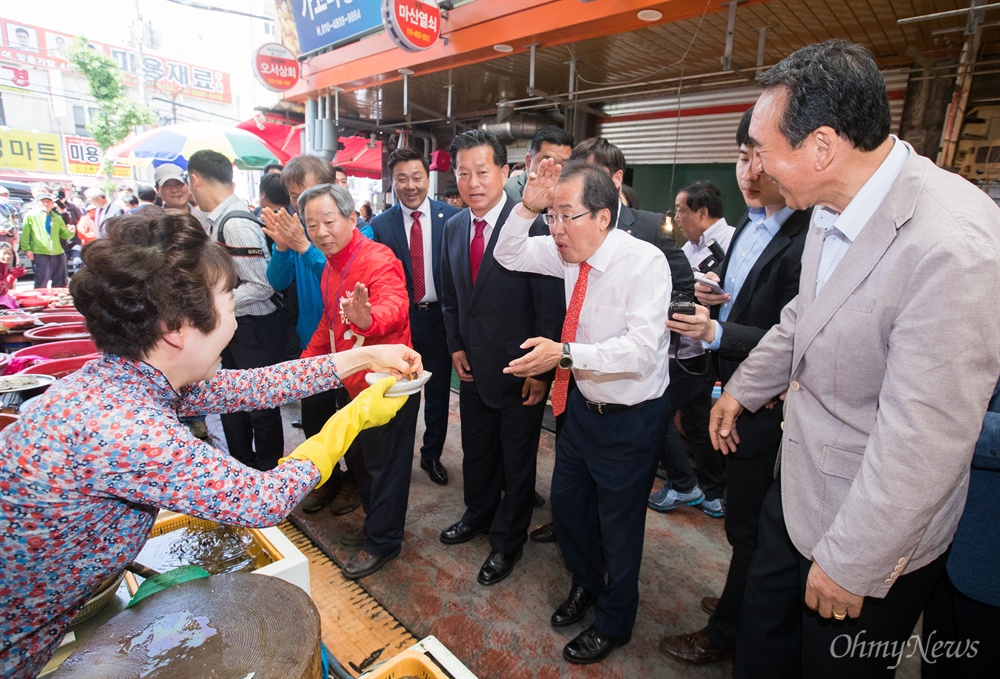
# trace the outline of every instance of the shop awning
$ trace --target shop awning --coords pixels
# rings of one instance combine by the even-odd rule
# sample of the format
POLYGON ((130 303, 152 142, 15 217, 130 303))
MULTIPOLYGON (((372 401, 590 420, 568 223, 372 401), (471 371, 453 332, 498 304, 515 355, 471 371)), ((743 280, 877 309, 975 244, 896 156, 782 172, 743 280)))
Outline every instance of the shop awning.
MULTIPOLYGON (((338 152, 332 164, 343 167, 349 176, 377 179, 382 176, 382 152, 381 141, 376 141, 374 146, 370 146, 369 137, 340 137, 339 141, 345 148, 338 152)), ((289 159, 301 154, 301 128, 282 120, 275 119, 269 116, 252 118, 237 125, 237 127, 256 135, 272 146, 287 154, 289 159)))

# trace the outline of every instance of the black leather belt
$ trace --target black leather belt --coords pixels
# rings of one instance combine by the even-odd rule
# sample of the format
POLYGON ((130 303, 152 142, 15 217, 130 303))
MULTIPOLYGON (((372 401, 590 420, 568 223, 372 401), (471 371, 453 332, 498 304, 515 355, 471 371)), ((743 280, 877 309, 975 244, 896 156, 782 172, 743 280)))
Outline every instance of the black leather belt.
POLYGON ((592 402, 588 400, 585 400, 585 405, 589 411, 602 415, 611 414, 626 411, 635 407, 634 405, 630 405, 607 403, 592 402))
POLYGON ((440 308, 440 302, 423 302, 421 303, 415 303, 412 305, 416 310, 423 311, 440 308))

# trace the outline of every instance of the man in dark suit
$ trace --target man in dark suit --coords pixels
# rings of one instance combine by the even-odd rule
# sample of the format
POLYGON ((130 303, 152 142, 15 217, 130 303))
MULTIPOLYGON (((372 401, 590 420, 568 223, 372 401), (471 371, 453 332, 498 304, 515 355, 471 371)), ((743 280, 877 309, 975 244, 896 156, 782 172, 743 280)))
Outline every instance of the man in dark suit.
MULTIPOLYGON (((802 254, 811 210, 795 211, 787 207, 777 185, 765 174, 753 171, 754 150, 748 135, 753 108, 745 112, 736 134, 739 151, 736 174, 748 208, 739 221, 718 276, 709 273, 709 278, 723 281, 724 294, 712 294, 711 289, 700 282, 695 289, 700 301, 712 307, 699 306, 697 316, 681 316, 668 322, 668 328, 702 341, 706 349, 713 350, 723 386, 765 333, 779 321, 781 309, 798 293, 802 254)), ((721 598, 706 598, 701 605, 711 616, 706 627, 696 632, 665 637, 659 646, 666 655, 682 662, 700 664, 732 657, 747 571, 756 546, 758 521, 763 500, 774 479, 774 468, 781 438, 782 407, 780 403, 741 418, 739 451, 727 458, 728 479, 725 527, 733 552, 726 582, 721 598)))
POLYGON ((447 433, 452 362, 448 348, 440 300, 442 287, 441 276, 441 255, 445 221, 460 211, 456 207, 428 198, 429 170, 427 160, 414 148, 399 148, 390 155, 388 164, 398 202, 372 220, 373 240, 388 246, 403 264, 410 303, 410 318, 413 347, 422 355, 424 368, 433 374, 425 387, 424 432, 420 466, 434 483, 445 486, 448 482, 448 473, 440 460, 447 433))
POLYGON ((465 512, 461 520, 445 529, 439 537, 444 544, 464 543, 479 533, 489 532, 492 551, 478 574, 479 583, 490 586, 508 577, 522 552, 533 507, 537 447, 550 376, 522 378, 502 372, 509 362, 527 352, 520 347, 527 338, 538 336, 559 339, 566 304, 559 279, 507 270, 494 261, 493 252, 499 233, 514 205, 503 190, 507 176, 506 149, 494 134, 476 130, 457 135, 451 145, 451 158, 461 196, 470 209, 453 216, 446 224, 442 261, 442 303, 449 351, 460 380, 460 408, 462 431, 465 512))

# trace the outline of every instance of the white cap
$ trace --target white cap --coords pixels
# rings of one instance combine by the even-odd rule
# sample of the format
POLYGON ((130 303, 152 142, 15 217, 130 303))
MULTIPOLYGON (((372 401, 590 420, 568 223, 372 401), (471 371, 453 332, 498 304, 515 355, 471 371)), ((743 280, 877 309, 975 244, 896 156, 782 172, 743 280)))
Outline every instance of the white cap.
POLYGON ((174 164, 168 163, 157 166, 154 176, 156 186, 160 186, 167 181, 174 179, 186 184, 183 169, 174 164))

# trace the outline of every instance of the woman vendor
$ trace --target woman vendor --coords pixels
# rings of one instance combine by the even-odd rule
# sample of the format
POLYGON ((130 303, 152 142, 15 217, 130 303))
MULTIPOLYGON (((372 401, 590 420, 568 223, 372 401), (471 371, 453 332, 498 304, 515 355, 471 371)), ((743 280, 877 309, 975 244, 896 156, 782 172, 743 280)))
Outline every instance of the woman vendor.
POLYGON ((172 211, 122 217, 110 223, 106 236, 83 248, 84 268, 72 278, 71 292, 103 357, 56 383, 0 437, 0 677, 35 677, 55 650, 75 615, 105 580, 131 563, 145 543, 159 507, 227 524, 256 527, 273 526, 285 517, 307 492, 325 480, 360 429, 387 423, 407 399, 383 397, 395 379, 387 378, 366 390, 271 472, 256 471, 192 436, 177 416, 269 408, 341 385, 341 378, 365 370, 409 375, 421 371, 420 355, 401 345, 372 346, 252 370, 219 371, 220 355, 236 329, 233 294, 237 279, 230 255, 190 215, 172 211))

